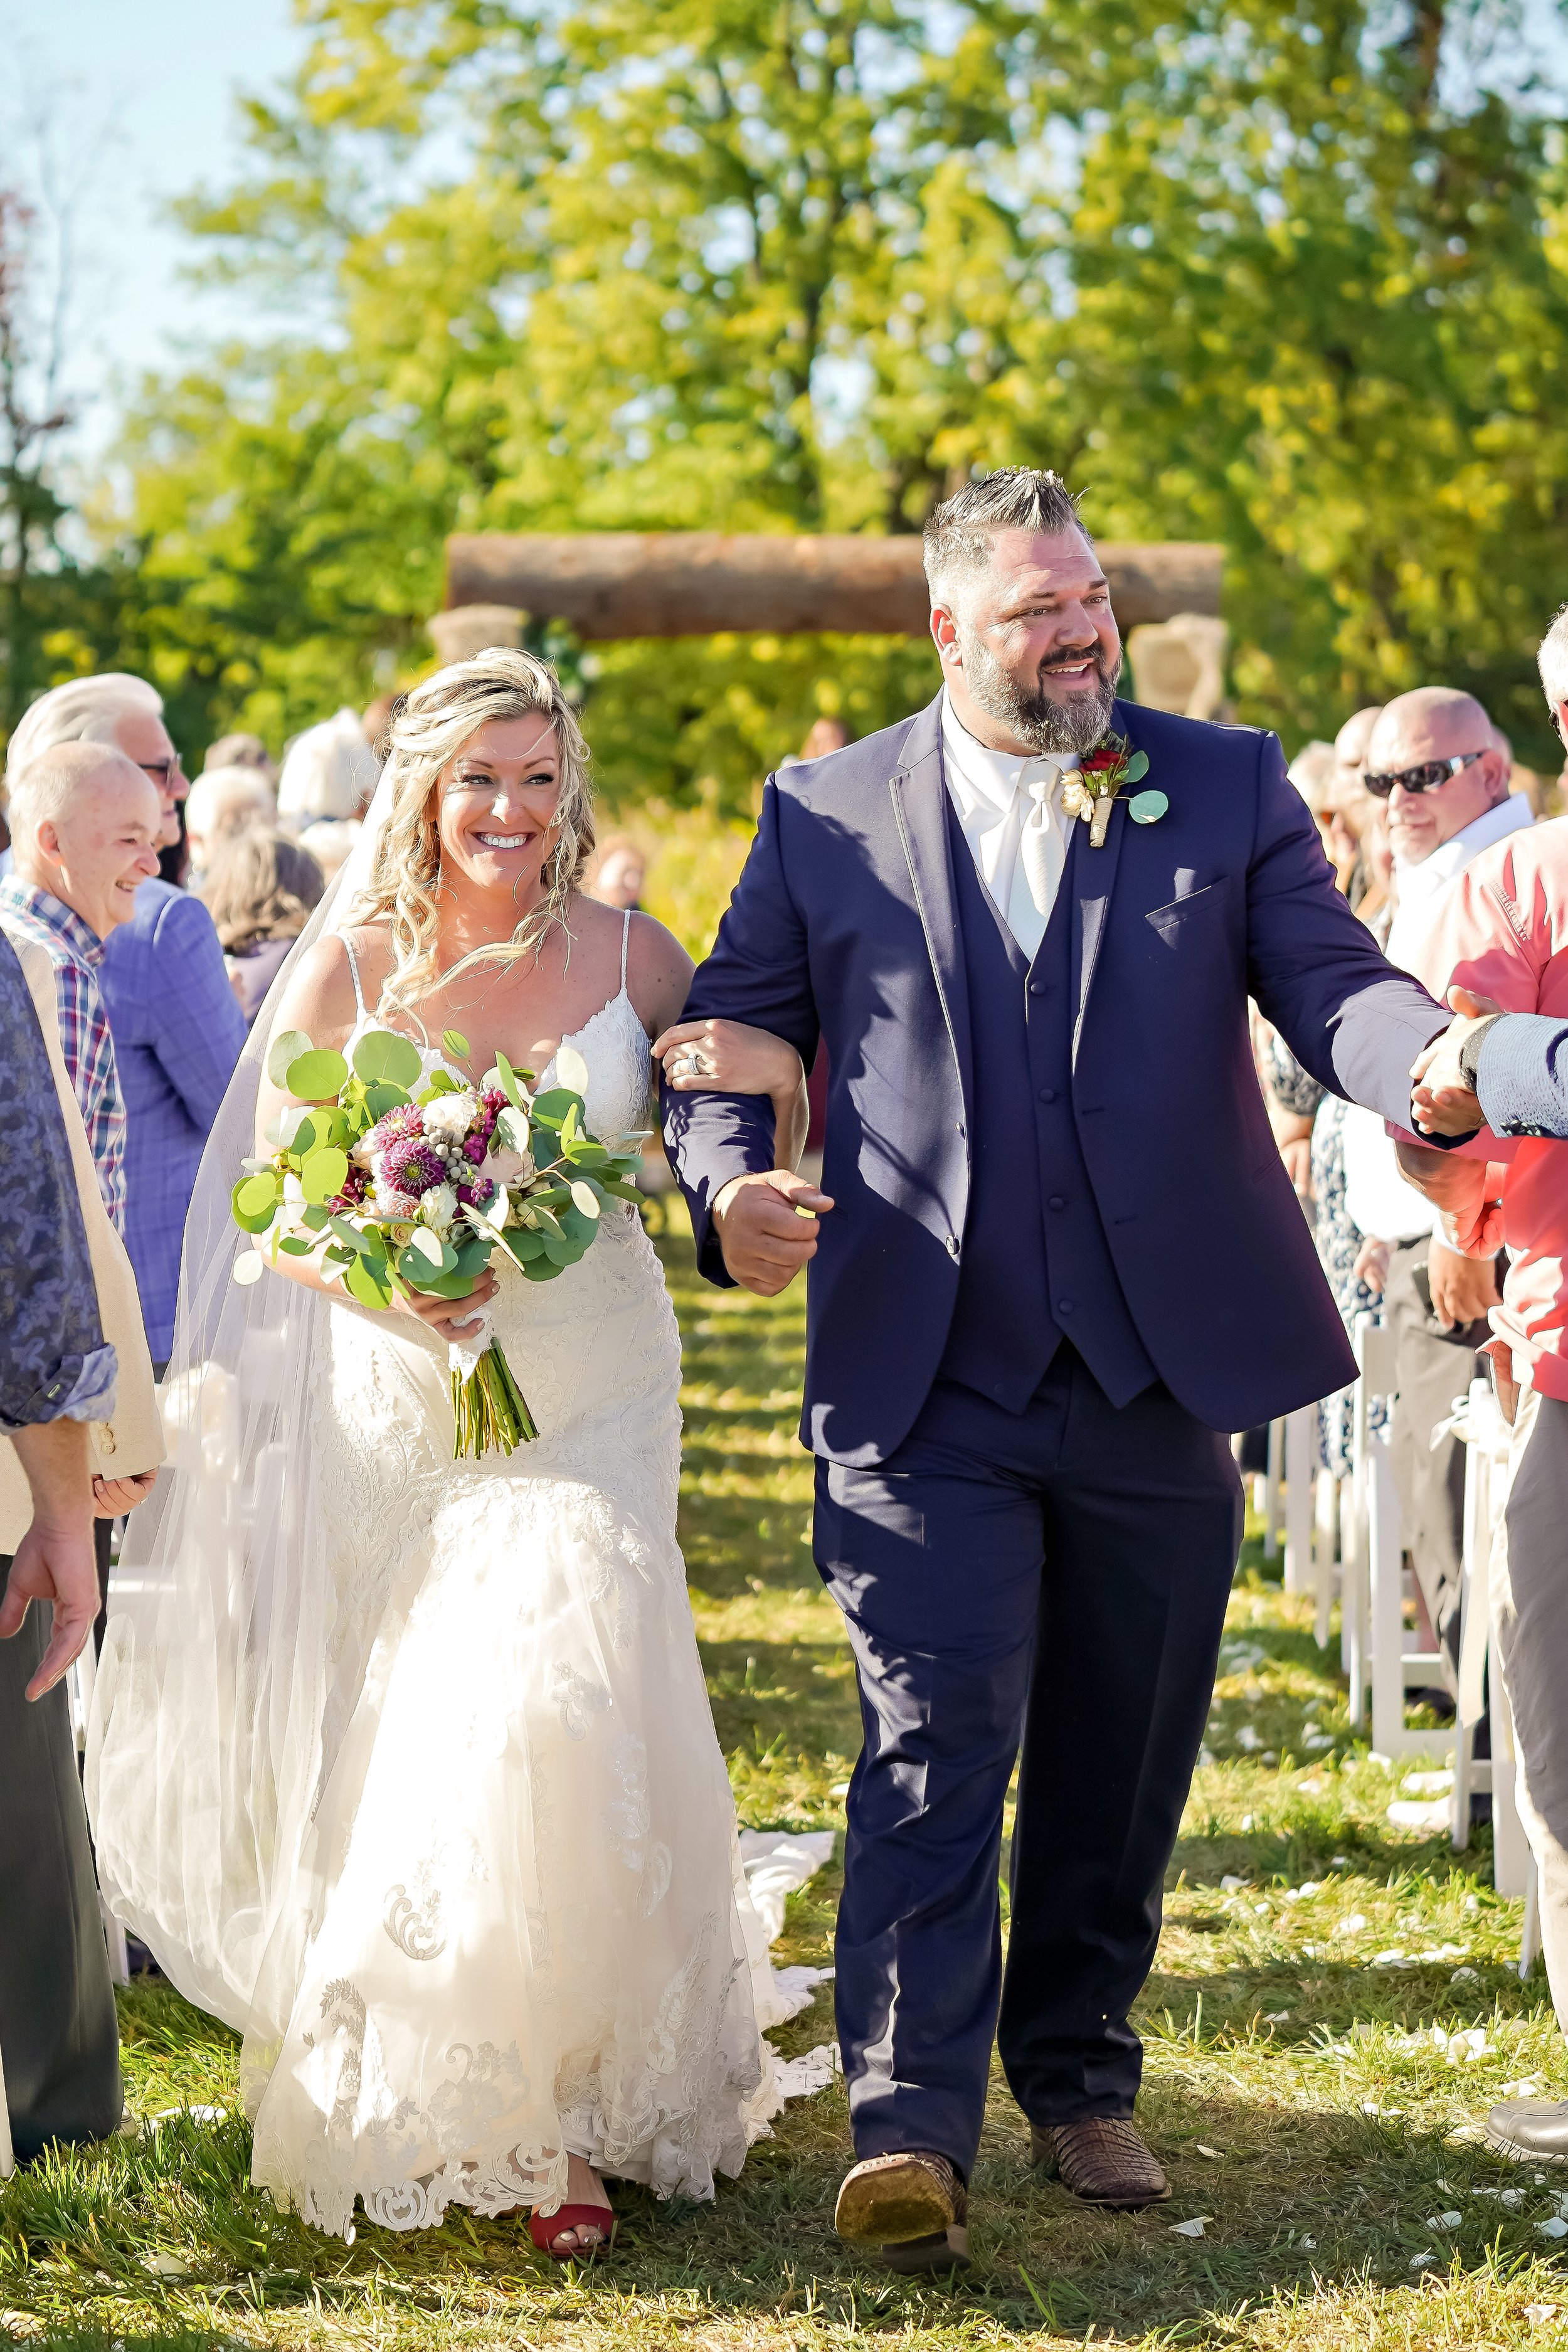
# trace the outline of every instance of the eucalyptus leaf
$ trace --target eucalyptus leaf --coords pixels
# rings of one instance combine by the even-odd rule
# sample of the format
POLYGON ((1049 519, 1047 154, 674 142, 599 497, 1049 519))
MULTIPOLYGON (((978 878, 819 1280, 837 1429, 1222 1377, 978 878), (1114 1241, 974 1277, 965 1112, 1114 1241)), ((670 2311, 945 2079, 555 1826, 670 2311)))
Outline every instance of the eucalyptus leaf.
POLYGON ((497 1117, 495 1134, 503 1146, 521 1155, 531 1150, 531 1126, 527 1115, 509 1105, 497 1117))
POLYGON ((267 1139, 284 1151, 291 1149, 300 1126, 310 1114, 296 1103, 283 1106, 268 1124, 264 1131, 267 1139))
POLYGON ((570 1090, 557 1087, 535 1097, 532 1105, 531 1115, 535 1123, 559 1129, 569 1109, 575 1106, 581 1108, 580 1097, 570 1090))
POLYGON ((502 1236, 503 1244, 519 1265, 525 1265, 542 1255, 544 1248, 544 1238, 542 1234, 527 1230, 509 1229, 502 1236))
POLYGON ((273 1040, 268 1053, 267 1074, 271 1083, 280 1089, 287 1088, 289 1069, 294 1061, 313 1051, 312 1042, 307 1034, 297 1030, 289 1030, 282 1033, 273 1040))
POLYGON ((389 1029, 367 1030, 355 1044, 353 1059, 355 1074, 369 1087, 384 1084, 407 1088, 418 1083, 424 1072, 423 1059, 416 1046, 407 1038, 389 1029))
POLYGON ((588 1066, 582 1054, 569 1044, 562 1044, 554 1058, 557 1085, 581 1095, 585 1095, 589 1077, 588 1066))
POLYGON ((377 1235, 374 1239, 342 1215, 331 1215, 328 1220, 331 1229, 343 1246, 357 1255, 385 1257, 384 1246, 377 1235))
POLYGON ((349 1066, 341 1053, 329 1049, 312 1049, 298 1055, 289 1066, 286 1076, 287 1089, 298 1101, 314 1104, 334 1101, 349 1077, 349 1066))
POLYGON ((320 1233, 328 1227, 331 1222, 329 1213, 324 1207, 318 1204, 310 1204, 301 1213, 300 1222, 313 1232, 320 1233))
POLYGON ((392 1109, 406 1106, 411 1098, 405 1087, 389 1081, 375 1081, 365 1086, 365 1106, 373 1123, 384 1117, 392 1109))
POLYGON ((498 1051, 495 1067, 500 1089, 514 1108, 526 1110, 527 1105, 516 1074, 507 1056, 498 1051))
POLYGON ((540 1255, 524 1265, 521 1269, 526 1277, 534 1281, 542 1281, 553 1278, 561 1270, 560 1263, 542 1252, 540 1255))
POLYGON ((279 1186, 275 1174, 264 1173, 245 1177, 236 1183, 231 1195, 232 1212, 237 1222, 247 1232, 262 1232, 271 1222, 279 1201, 279 1186))
POLYGON ((310 1241, 300 1237, 285 1235, 279 1238, 279 1246, 284 1253, 299 1256, 310 1255, 316 1244, 310 1241))
POLYGON ((345 1286, 353 1297, 371 1308, 384 1309, 391 1305, 394 1294, 392 1286, 386 1276, 384 1260, 379 1265, 362 1256, 356 1256, 344 1276, 345 1286))
POLYGON ((443 1033, 443 1050, 451 1059, 467 1060, 470 1051, 469 1042, 464 1034, 454 1028, 447 1028, 443 1033))
POLYGON ((237 1285, 247 1287, 260 1280, 265 1270, 263 1259, 253 1251, 247 1251, 235 1261, 232 1271, 232 1278, 237 1285))
POLYGON ((305 1160, 300 1176, 308 1203, 325 1203, 341 1192, 348 1174, 349 1161, 342 1150, 333 1145, 312 1152, 305 1160))
POLYGON ((572 1200, 578 1212, 586 1218, 596 1223, 601 1212, 601 1196, 595 1187, 584 1180, 577 1180, 571 1184, 572 1200))
POLYGON ((1124 782, 1135 782, 1148 773, 1149 761, 1146 753, 1140 749, 1132 752, 1127 761, 1124 775, 1124 782))

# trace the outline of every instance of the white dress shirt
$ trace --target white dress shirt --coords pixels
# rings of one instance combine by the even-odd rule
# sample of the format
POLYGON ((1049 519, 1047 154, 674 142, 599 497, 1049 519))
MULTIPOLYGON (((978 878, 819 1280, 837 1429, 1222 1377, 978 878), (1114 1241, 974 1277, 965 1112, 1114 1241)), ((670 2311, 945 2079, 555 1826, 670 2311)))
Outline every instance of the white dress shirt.
POLYGON ((1077 753, 1021 756, 994 751, 980 743, 958 720, 944 686, 941 722, 942 758, 947 789, 981 877, 1023 954, 1032 961, 1046 929, 1065 861, 1072 820, 1063 816, 1060 805, 1061 782, 1080 764, 1077 753), (1021 854, 1024 828, 1038 808, 1037 823, 1052 829, 1051 877, 1039 904, 1021 854))
POLYGON ((1406 970, 1416 941, 1423 936, 1436 914, 1436 900, 1484 848, 1534 822, 1533 810, 1524 794, 1510 794, 1487 810, 1416 864, 1395 857, 1394 868, 1396 907, 1385 951, 1392 962, 1406 970))
MULTIPOLYGON (((1399 1172, 1394 1146, 1379 1114, 1351 1104, 1344 1114, 1343 1133, 1347 1215, 1363 1233, 1395 1241, 1412 1240, 1430 1232, 1442 1239, 1441 1213, 1399 1172)), ((1411 969, 1417 957, 1418 944, 1436 918, 1444 897, 1471 861, 1487 846, 1535 822, 1529 800, 1518 793, 1496 803, 1417 863, 1394 859, 1396 907, 1385 950, 1389 961, 1404 970, 1411 969)))

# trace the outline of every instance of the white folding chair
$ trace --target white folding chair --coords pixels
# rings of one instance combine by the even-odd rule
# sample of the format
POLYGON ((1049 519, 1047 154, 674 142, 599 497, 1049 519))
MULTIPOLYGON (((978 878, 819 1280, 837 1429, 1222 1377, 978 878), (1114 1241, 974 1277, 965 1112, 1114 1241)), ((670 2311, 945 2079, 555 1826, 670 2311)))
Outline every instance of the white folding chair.
POLYGON ((1490 1607, 1489 1560, 1495 1529, 1508 1498, 1510 1434, 1488 1380, 1478 1377, 1456 1403, 1453 1416, 1434 1433, 1434 1444, 1451 1433, 1465 1442, 1466 1465, 1461 1573, 1461 1627, 1451 1827, 1452 1842, 1458 1851, 1468 1846, 1471 1795, 1482 1791, 1491 1796, 1494 1847, 1494 1882, 1500 1893, 1526 1902, 1519 1973, 1526 1975, 1539 1948, 1539 1895, 1536 1870, 1518 1809, 1516 1760, 1511 1716, 1500 1673, 1488 1673, 1489 1658, 1495 1664, 1490 1607), (1473 1753, 1475 1727, 1489 1706, 1491 1758, 1477 1759, 1473 1753))
POLYGON ((1374 1433, 1369 1426, 1369 1402, 1373 1395, 1394 1396, 1396 1385, 1393 1331, 1367 1312, 1356 1318, 1352 1339, 1359 1370, 1354 1427, 1354 1476, 1357 1541, 1355 1622, 1351 1639, 1351 1720, 1358 1725, 1364 1719, 1364 1695, 1370 1684, 1373 1748, 1384 1756, 1435 1752, 1448 1746, 1444 1735, 1405 1727, 1405 1689, 1432 1683, 1436 1666, 1434 1653, 1405 1649, 1405 1580, 1400 1507, 1393 1475, 1388 1430, 1374 1433))
POLYGON ((1276 1419, 1269 1423, 1262 1513, 1264 1520, 1264 1557, 1267 1561, 1278 1557, 1279 1546, 1281 1486, 1284 1475, 1285 1423, 1284 1419, 1276 1419))
POLYGON ((1284 1527, 1285 1532, 1284 1590, 1293 1592, 1307 1590, 1310 1574, 1314 1501, 1317 1412, 1314 1404, 1294 1411, 1285 1418, 1283 1446, 1285 1482, 1284 1527))

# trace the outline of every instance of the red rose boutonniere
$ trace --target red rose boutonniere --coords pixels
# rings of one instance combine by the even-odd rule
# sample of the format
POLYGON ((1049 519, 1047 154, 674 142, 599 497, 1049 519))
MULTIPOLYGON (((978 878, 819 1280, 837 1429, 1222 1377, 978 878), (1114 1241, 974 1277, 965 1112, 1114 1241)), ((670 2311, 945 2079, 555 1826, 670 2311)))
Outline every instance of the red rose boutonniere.
MULTIPOLYGON (((1098 848, 1104 845, 1111 809, 1127 786, 1139 782, 1148 773, 1149 761, 1142 750, 1134 751, 1124 738, 1110 735, 1095 749, 1082 756, 1078 773, 1068 777, 1063 789, 1061 803, 1065 814, 1090 824, 1090 846, 1098 848)), ((1151 824, 1165 814, 1169 804, 1163 793, 1146 790, 1129 800, 1129 812, 1135 822, 1151 824)))

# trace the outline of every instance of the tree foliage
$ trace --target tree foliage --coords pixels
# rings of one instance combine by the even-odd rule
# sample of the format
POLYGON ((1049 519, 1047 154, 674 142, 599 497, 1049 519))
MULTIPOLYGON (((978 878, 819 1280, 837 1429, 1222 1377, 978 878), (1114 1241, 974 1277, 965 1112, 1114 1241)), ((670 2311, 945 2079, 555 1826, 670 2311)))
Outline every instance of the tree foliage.
MULTIPOLYGON (((395 666, 417 667, 448 529, 916 530, 932 500, 978 466, 1054 463, 1104 535, 1223 541, 1239 711, 1300 739, 1371 697, 1437 677, 1480 691, 1527 753, 1545 741, 1531 649, 1567 584, 1567 221, 1563 122, 1507 8, 1471 0, 309 0, 312 48, 285 100, 247 109, 254 169, 238 192, 186 210, 207 266, 268 290, 279 332, 147 394, 132 430, 131 540, 155 661, 216 727, 242 717, 276 736, 395 666)), ((930 691, 935 673, 920 646, 724 639, 604 647, 592 661, 588 723, 614 794, 678 799, 707 783, 732 813, 820 707, 876 726, 930 691)))

